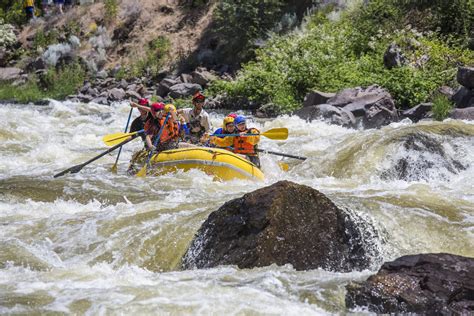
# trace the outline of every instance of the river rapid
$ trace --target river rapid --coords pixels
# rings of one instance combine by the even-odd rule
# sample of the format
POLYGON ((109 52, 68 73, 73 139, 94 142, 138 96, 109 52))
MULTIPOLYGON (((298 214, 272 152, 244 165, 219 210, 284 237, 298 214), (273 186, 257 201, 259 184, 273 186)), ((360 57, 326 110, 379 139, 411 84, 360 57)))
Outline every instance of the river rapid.
MULTIPOLYGON (((0 146, 0 314, 32 313, 85 314, 213 314, 252 315, 256 314, 321 315, 347 312, 344 304, 345 286, 348 282, 363 280, 379 268, 381 263, 408 254, 428 252, 444 252, 474 257, 474 124, 460 121, 396 123, 378 130, 354 130, 315 121, 310 124, 296 117, 285 116, 263 121, 254 119, 249 125, 264 131, 275 127, 288 127, 289 140, 276 142, 262 137, 261 148, 309 157, 307 161, 284 160, 291 166, 287 173, 278 168, 278 156, 262 155, 261 159, 266 178, 265 182, 237 181, 222 183, 199 171, 181 172, 155 177, 137 178, 126 175, 129 157, 142 144, 137 140, 127 145, 122 152, 117 175, 110 172, 116 156, 115 152, 83 168, 82 172, 53 179, 54 174, 91 158, 106 149, 101 140, 103 135, 123 131, 130 108, 125 103, 106 106, 52 101, 49 106, 15 105, 0 105, 0 146), (289 265, 241 270, 234 266, 224 266, 206 270, 179 271, 180 260, 197 230, 210 213, 229 200, 284 179, 310 186, 324 193, 337 204, 355 211, 378 230, 370 242, 376 250, 371 270, 340 273, 321 270, 296 271, 289 265)), ((210 113, 215 128, 222 120, 223 114, 210 113)))

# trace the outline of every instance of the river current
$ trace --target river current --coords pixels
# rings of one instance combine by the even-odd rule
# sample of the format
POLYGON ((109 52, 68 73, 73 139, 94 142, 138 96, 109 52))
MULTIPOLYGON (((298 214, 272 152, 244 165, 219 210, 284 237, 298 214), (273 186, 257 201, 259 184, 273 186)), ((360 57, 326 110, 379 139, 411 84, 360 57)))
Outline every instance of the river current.
MULTIPOLYGON (((106 149, 101 140, 104 135, 123 131, 130 108, 125 103, 108 106, 51 101, 48 106, 16 105, 0 105, 0 144, 0 314, 34 313, 104 315, 115 314, 186 314, 251 315, 259 314, 320 315, 347 312, 344 304, 345 286, 348 282, 363 280, 379 268, 381 263, 410 253, 443 252, 474 257, 474 123, 450 120, 443 122, 395 123, 378 130, 349 129, 317 121, 308 123, 296 117, 284 116, 269 120, 252 120, 249 125, 264 130, 286 126, 289 130, 288 141, 276 141, 262 138, 260 148, 308 157, 307 161, 283 160, 291 166, 287 173, 279 169, 279 156, 261 155, 266 180, 262 182, 243 181, 215 182, 210 176, 198 171, 143 178, 127 176, 126 171, 131 154, 142 145, 137 140, 127 145, 122 152, 116 175, 109 171, 116 158, 116 151, 83 168, 82 172, 53 179, 54 174, 91 158, 106 149), (226 266, 203 270, 179 271, 180 260, 197 230, 210 213, 227 201, 280 180, 289 180, 318 189, 339 205, 353 210, 377 229, 378 234, 370 241, 377 253, 372 269, 342 273, 321 270, 295 271, 290 265, 248 269, 226 266)), ((224 115, 211 112, 212 125, 219 126, 224 115)))

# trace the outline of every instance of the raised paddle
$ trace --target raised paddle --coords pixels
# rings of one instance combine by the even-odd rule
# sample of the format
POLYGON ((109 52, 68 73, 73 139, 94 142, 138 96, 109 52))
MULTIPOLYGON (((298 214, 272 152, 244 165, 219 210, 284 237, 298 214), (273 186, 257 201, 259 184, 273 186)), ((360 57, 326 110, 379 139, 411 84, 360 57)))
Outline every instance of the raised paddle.
POLYGON ((286 140, 288 137, 288 129, 286 128, 275 128, 259 134, 253 134, 251 133, 242 135, 240 134, 216 134, 210 136, 245 136, 262 136, 275 140, 286 140))
MULTIPOLYGON (((144 177, 146 176, 147 168, 153 154, 153 150, 151 148, 150 151, 146 161, 144 165, 139 171, 136 175, 138 177, 144 177)), ((161 137, 163 130, 166 125, 171 113, 172 112, 168 112, 168 114, 167 114, 164 122, 159 131, 153 144, 154 146, 155 147, 156 147, 161 137)))
POLYGON ((123 132, 105 135, 102 139, 104 143, 108 146, 112 146, 117 144, 123 141, 124 139, 134 135, 139 134, 144 132, 143 128, 142 130, 137 131, 129 133, 121 133, 123 132))
POLYGON ((257 152, 259 152, 276 155, 285 157, 292 158, 296 159, 303 160, 303 161, 307 159, 306 157, 298 156, 282 153, 276 152, 260 149, 256 149, 257 152))
MULTIPOLYGON (((113 173, 117 173, 117 166, 120 155, 121 154, 122 146, 121 146, 117 155, 116 160, 114 164, 111 169, 112 174, 113 173)), ((130 121, 133 110, 133 107, 132 107, 129 112, 129 113, 127 121, 124 132, 127 132, 129 123, 130 121)))
POLYGON ((56 178, 64 175, 68 173, 75 173, 79 172, 82 168, 96 160, 115 150, 120 147, 134 139, 139 135, 135 135, 131 137, 133 138, 127 139, 113 147, 110 148, 104 152, 97 156, 81 164, 74 166, 59 173, 53 176, 56 178))

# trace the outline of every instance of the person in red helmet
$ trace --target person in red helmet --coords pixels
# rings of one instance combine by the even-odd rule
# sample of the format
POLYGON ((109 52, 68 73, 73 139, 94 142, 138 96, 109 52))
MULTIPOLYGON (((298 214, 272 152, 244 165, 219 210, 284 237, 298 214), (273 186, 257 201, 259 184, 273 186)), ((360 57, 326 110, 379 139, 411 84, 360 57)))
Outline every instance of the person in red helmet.
POLYGON ((211 129, 211 123, 210 125, 209 115, 203 108, 206 98, 201 92, 197 92, 192 98, 193 108, 187 108, 178 110, 178 114, 180 114, 183 116, 189 130, 189 134, 185 136, 185 141, 195 144, 197 144, 205 140, 205 135, 208 135, 211 129))
MULTIPOLYGON (((136 108, 140 111, 140 116, 134 119, 132 123, 129 131, 130 133, 138 131, 143 130, 145 125, 146 121, 151 118, 149 102, 149 100, 145 98, 141 98, 138 102, 139 103, 131 102, 131 107, 136 108)), ((145 142, 145 135, 144 133, 140 134, 140 135, 143 141, 145 142)))
POLYGON ((159 102, 151 104, 150 111, 152 118, 147 121, 144 127, 146 138, 145 137, 146 144, 148 149, 158 152, 165 150, 177 148, 179 133, 179 128, 177 122, 170 114, 167 122, 164 111, 165 109, 165 104, 159 102), (160 130, 163 125, 164 125, 161 135, 156 147, 154 145, 155 139, 158 135, 160 130))

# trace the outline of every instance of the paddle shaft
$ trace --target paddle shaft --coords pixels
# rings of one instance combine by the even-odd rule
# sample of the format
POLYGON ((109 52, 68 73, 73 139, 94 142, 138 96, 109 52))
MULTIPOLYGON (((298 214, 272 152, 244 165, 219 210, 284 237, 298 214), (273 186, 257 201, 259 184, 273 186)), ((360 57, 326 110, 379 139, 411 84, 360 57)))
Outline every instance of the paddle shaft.
MULTIPOLYGON (((124 132, 126 133, 128 129, 128 127, 131 117, 133 111, 133 107, 132 107, 129 112, 128 118, 125 128, 124 132)), ((114 164, 114 166, 116 166, 118 162, 121 152, 122 148, 122 146, 121 146, 117 155, 116 160, 114 164)))
POLYGON ((298 156, 287 154, 276 152, 260 149, 256 149, 257 152, 261 152, 264 153, 277 155, 285 157, 292 158, 296 159, 303 160, 303 161, 307 159, 306 157, 298 156))
POLYGON ((75 173, 79 172, 82 168, 100 158, 115 150, 120 147, 136 138, 139 135, 135 134, 131 139, 128 139, 110 148, 104 152, 85 162, 81 164, 74 166, 59 173, 53 176, 56 178, 65 174, 70 173, 75 173))
MULTIPOLYGON (((166 117, 164 122, 159 131, 153 144, 156 149, 156 147, 160 139, 165 126, 166 126, 168 120, 170 116, 170 112, 169 112, 166 117)), ((150 160, 153 154, 153 150, 150 150, 150 152, 147 158, 147 160, 145 164, 145 166, 148 166, 150 160)))
POLYGON ((264 133, 260 134, 242 134, 244 135, 238 134, 214 134, 209 136, 219 136, 217 137, 224 136, 243 136, 241 137, 250 136, 266 136, 262 134, 264 133))

